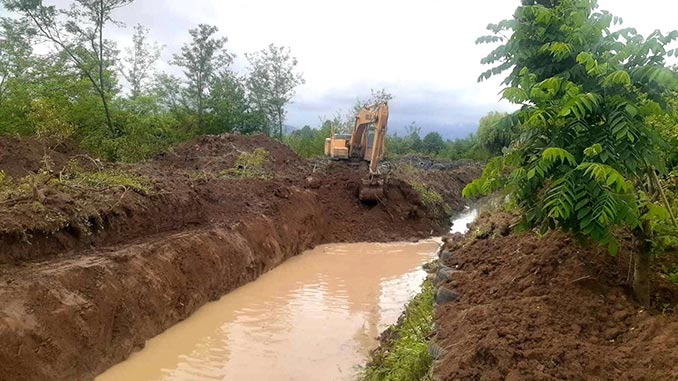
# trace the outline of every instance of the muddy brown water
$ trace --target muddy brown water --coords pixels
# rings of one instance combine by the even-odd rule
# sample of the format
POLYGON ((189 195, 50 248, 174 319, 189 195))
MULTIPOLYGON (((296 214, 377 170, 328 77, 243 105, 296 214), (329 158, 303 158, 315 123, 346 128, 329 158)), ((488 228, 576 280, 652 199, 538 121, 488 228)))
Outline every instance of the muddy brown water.
MULTIPOLYGON (((371 351, 378 345, 377 338, 384 329, 396 322, 408 300, 417 293, 426 274, 421 268, 422 264, 431 260, 440 244, 435 238, 414 243, 370 243, 322 245, 289 260, 256 280, 201 308, 189 318, 147 342, 145 348, 99 376, 96 381, 140 380, 355 380, 371 351)), ((462 231, 475 215, 462 214, 453 226, 453 231, 462 231)))

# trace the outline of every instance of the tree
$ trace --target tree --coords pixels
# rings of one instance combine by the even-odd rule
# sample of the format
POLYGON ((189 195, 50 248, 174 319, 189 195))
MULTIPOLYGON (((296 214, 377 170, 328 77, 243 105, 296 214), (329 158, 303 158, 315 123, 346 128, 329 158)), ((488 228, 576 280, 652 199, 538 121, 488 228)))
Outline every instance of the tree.
POLYGON ((332 129, 332 121, 326 120, 321 125, 320 129, 312 128, 307 125, 300 129, 292 132, 286 138, 286 143, 300 156, 308 158, 323 156, 324 154, 324 146, 325 138, 329 137, 332 129))
POLYGON ((175 54, 173 64, 183 68, 183 72, 187 79, 186 100, 197 116, 197 122, 200 130, 205 130, 205 103, 208 97, 211 86, 221 73, 227 70, 233 60, 233 55, 229 54, 224 48, 227 41, 226 37, 218 38, 213 36, 219 31, 216 26, 199 24, 197 28, 189 30, 192 41, 181 48, 181 54, 175 54))
POLYGON ((394 97, 391 93, 387 92, 386 89, 382 89, 378 90, 370 89, 370 95, 367 99, 363 100, 359 98, 356 99, 353 110, 354 113, 351 116, 352 119, 363 107, 383 103, 387 103, 391 101, 394 97))
POLYGON ((666 113, 649 118, 648 122, 651 128, 656 129, 666 144, 662 150, 662 156, 669 170, 678 168, 678 90, 673 92, 673 94, 668 97, 667 102, 670 107, 666 113))
POLYGON ((605 11, 598 11, 594 0, 561 0, 554 8, 532 5, 518 7, 513 18, 487 27, 495 34, 479 38, 478 42, 503 42, 481 62, 498 65, 481 75, 481 80, 513 68, 504 83, 510 85, 502 91, 503 97, 521 106, 520 110, 503 119, 501 123, 518 130, 521 134, 505 155, 489 162, 481 178, 464 188, 464 195, 468 197, 490 192, 501 187, 508 187, 515 202, 523 209, 525 226, 564 230, 606 246, 613 255, 620 249, 613 232, 620 226, 632 230, 640 245, 635 252, 634 291, 641 304, 649 305, 649 270, 652 222, 659 214, 660 205, 650 197, 646 184, 656 182, 656 168, 663 168, 657 147, 661 142, 657 133, 647 123, 648 118, 662 114, 667 93, 677 87, 677 73, 665 66, 665 56, 677 54, 666 46, 678 38, 678 32, 662 33, 657 30, 645 39, 632 28, 611 31, 611 26, 622 21, 605 11), (512 33, 507 38, 502 32, 512 33))
POLYGON ((445 147, 445 143, 441 135, 437 132, 430 132, 423 138, 422 143, 423 148, 426 153, 436 155, 440 153, 445 147))
POLYGON ((208 131, 211 133, 218 133, 236 131, 242 133, 267 132, 263 129, 266 124, 266 116, 254 107, 248 96, 246 86, 245 79, 230 72, 224 72, 213 82, 213 86, 208 100, 207 105, 211 111, 208 121, 208 131))
POLYGON ((295 71, 297 59, 291 56, 290 48, 276 46, 271 43, 268 48, 251 54, 245 54, 250 65, 250 72, 247 82, 247 86, 257 107, 266 115, 271 126, 275 127, 279 139, 283 140, 283 127, 286 115, 285 106, 290 103, 295 93, 295 88, 305 82, 302 75, 295 71))
POLYGON ((509 114, 505 113, 495 112, 490 112, 479 120, 478 137, 479 143, 483 149, 487 150, 490 155, 495 156, 502 154, 502 150, 510 145, 515 136, 515 134, 509 129, 505 129, 506 125, 499 123, 509 114))
POLYGON ((406 147, 408 153, 415 153, 422 152, 423 148, 423 144, 420 136, 421 128, 416 125, 416 122, 412 121, 411 124, 405 127, 405 131, 406 133, 404 138, 406 147))
POLYGON ((38 35, 66 53, 72 62, 90 82, 100 98, 103 106, 107 125, 113 135, 117 133, 112 120, 109 104, 113 87, 111 76, 106 73, 114 64, 116 51, 113 43, 104 38, 105 27, 110 23, 118 23, 110 17, 114 10, 130 4, 133 0, 76 0, 68 10, 58 9, 54 6, 46 6, 42 4, 42 0, 1 0, 6 8, 12 11, 16 11, 32 22, 37 31, 38 35))
POLYGON ((152 74, 152 69, 154 65, 160 57, 162 49, 156 42, 152 43, 148 42, 148 37, 149 29, 144 27, 140 23, 134 27, 134 33, 132 38, 133 44, 131 48, 127 48, 123 60, 124 64, 119 67, 120 72, 130 85, 131 97, 135 98, 141 95, 143 91, 147 88, 148 82, 152 74))
POLYGON ((32 50, 30 34, 26 23, 7 18, 0 18, 0 106, 2 106, 5 94, 10 86, 10 82, 19 79, 29 67, 32 50))

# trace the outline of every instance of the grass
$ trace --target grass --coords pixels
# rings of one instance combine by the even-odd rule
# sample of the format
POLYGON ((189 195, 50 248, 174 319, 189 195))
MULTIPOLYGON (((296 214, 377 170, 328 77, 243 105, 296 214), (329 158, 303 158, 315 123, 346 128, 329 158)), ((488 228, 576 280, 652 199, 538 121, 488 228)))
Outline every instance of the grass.
MULTIPOLYGON (((28 200, 43 202, 37 193, 48 188, 57 189, 66 193, 99 192, 114 188, 122 188, 131 190, 144 195, 151 194, 151 183, 149 179, 143 176, 120 169, 104 169, 94 172, 78 170, 77 165, 69 165, 66 169, 57 174, 45 168, 36 173, 32 173, 20 178, 11 178, 0 171, 0 202, 7 202, 28 200)), ((34 205, 33 210, 42 210, 34 205)))
POLYGON ((82 186, 89 187, 102 190, 107 188, 122 187, 130 189, 138 193, 146 195, 150 193, 149 180, 145 177, 120 170, 105 170, 98 172, 75 172, 64 184, 78 184, 82 186))
POLYGON ((420 182, 414 181, 409 181, 410 184, 415 191, 419 196, 423 204, 428 208, 433 211, 437 213, 442 210, 445 214, 451 214, 451 209, 444 200, 442 196, 435 190, 427 186, 420 182))
POLYGON ((266 150, 262 148, 257 148, 251 153, 246 152, 242 153, 237 159, 234 167, 225 170, 220 173, 220 177, 233 178, 250 178, 267 179, 271 177, 265 167, 270 159, 270 153, 266 150))
POLYGON ((434 288, 430 281, 425 281, 422 288, 422 292, 413 298, 397 325, 391 328, 393 335, 383 343, 379 350, 374 354, 371 362, 364 371, 361 377, 362 381, 418 381, 431 380, 431 368, 433 360, 429 353, 427 336, 433 332, 433 318, 434 288))
POLYGON ((396 175, 406 181, 418 195, 423 205, 431 211, 437 214, 451 215, 452 211, 451 207, 447 204, 440 193, 426 184, 422 179, 421 170, 408 164, 402 164, 396 170, 396 175))

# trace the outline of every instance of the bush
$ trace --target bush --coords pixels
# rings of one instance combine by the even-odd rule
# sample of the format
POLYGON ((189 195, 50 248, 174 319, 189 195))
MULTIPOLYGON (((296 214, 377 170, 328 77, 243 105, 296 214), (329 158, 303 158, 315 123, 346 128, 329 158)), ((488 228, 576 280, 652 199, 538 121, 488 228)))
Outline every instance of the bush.
POLYGON ((234 167, 221 172, 221 176, 229 178, 255 178, 266 179, 271 177, 265 167, 269 161, 270 153, 266 150, 262 148, 257 148, 251 153, 242 153, 237 159, 234 167))

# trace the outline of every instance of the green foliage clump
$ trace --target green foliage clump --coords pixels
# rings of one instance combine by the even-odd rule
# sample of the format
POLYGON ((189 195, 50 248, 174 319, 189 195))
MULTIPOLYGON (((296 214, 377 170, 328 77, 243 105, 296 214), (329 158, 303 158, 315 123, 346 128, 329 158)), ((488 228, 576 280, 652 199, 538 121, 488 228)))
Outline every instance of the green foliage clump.
POLYGON ((55 105, 43 100, 35 100, 32 103, 28 118, 31 123, 38 138, 44 142, 49 146, 53 147, 61 144, 74 135, 76 128, 74 124, 68 121, 55 105))
POLYGON ((496 35, 479 38, 479 42, 505 42, 481 62, 500 64, 480 76, 484 79, 516 66, 504 82, 508 87, 503 90, 503 97, 522 106, 520 110, 504 118, 503 123, 520 132, 516 143, 505 154, 488 165, 482 178, 469 185, 464 191, 465 196, 484 194, 507 185, 523 210, 526 224, 549 229, 558 227, 583 235, 609 247, 613 254, 619 248, 611 232, 614 227, 627 226, 634 230, 640 228, 644 205, 639 195, 643 193, 642 184, 643 175, 661 166, 658 149, 660 142, 656 133, 647 127, 646 119, 661 112, 667 90, 676 87, 677 74, 664 66, 665 45, 678 38, 678 31, 664 35, 657 31, 645 40, 630 28, 612 32, 610 26, 622 22, 605 11, 595 12, 596 3, 582 0, 564 0, 551 9, 540 6, 521 6, 516 10, 515 18, 488 27, 496 35), (502 36, 504 30, 513 34, 508 39, 502 36))
POLYGON ((66 177, 62 177, 61 182, 68 185, 74 185, 102 190, 117 187, 123 187, 134 191, 138 193, 146 195, 151 192, 150 180, 143 176, 131 173, 118 169, 104 170, 96 172, 74 172, 66 177))
POLYGON ((301 129, 293 131, 292 133, 285 137, 284 141, 298 156, 306 158, 319 157, 324 155, 324 149, 325 139, 330 137, 331 133, 331 121, 325 121, 320 129, 311 128, 310 126, 305 126, 301 129))
POLYGON ((674 284, 678 284, 678 265, 674 265, 674 267, 670 270, 667 273, 666 277, 668 281, 674 284))
POLYGON ((365 381, 408 381, 431 380, 432 358, 429 353, 427 338, 433 330, 435 290, 431 282, 427 281, 423 284, 422 292, 413 298, 406 310, 404 316, 393 329, 395 340, 388 344, 374 357, 372 362, 365 370, 361 378, 365 381))
POLYGON ((515 138, 515 132, 508 126, 502 122, 507 115, 507 113, 491 112, 480 119, 477 135, 478 135, 478 143, 489 155, 496 156, 501 155, 504 148, 509 147, 515 138))
POLYGON ((243 152, 237 159, 234 168, 230 168, 220 173, 221 176, 229 178, 250 178, 267 179, 271 177, 265 166, 270 161, 270 153, 266 150, 262 148, 257 148, 252 152, 243 152))
POLYGON ((441 212, 441 211, 447 214, 451 214, 451 209, 447 203, 444 200, 441 194, 434 189, 420 182, 416 181, 411 181, 409 182, 413 189, 419 195, 420 199, 425 206, 429 209, 437 213, 441 212))

